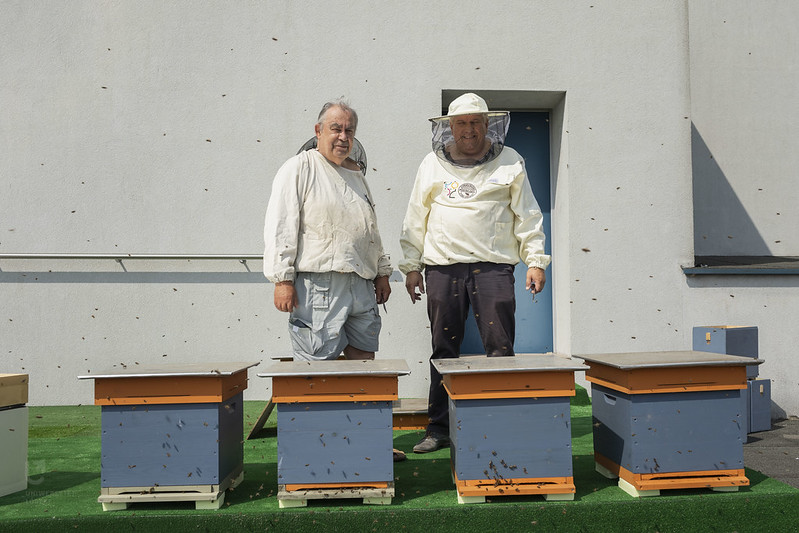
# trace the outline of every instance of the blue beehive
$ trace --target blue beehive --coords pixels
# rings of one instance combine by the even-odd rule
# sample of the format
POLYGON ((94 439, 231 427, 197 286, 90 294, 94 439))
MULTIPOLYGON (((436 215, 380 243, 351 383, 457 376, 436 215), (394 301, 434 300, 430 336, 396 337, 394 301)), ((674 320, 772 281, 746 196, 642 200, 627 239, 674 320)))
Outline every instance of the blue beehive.
POLYGON ((689 488, 712 488, 716 490, 734 490, 749 483, 744 473, 743 456, 746 423, 745 398, 747 382, 745 366, 760 364, 758 359, 697 351, 681 352, 651 352, 581 355, 590 365, 586 378, 592 385, 592 403, 594 447, 597 470, 609 477, 619 477, 619 487, 634 496, 656 495, 662 489, 689 488))
POLYGON ((433 364, 443 377, 443 383, 449 397, 449 419, 450 455, 459 503, 477 503, 485 501, 485 496, 541 494, 545 499, 572 500, 575 492, 573 476, 571 441, 570 396, 574 396, 574 371, 587 368, 555 354, 526 354, 513 357, 493 357, 479 356, 434 360, 433 364))
POLYGON ((394 494, 392 406, 397 397, 399 375, 410 373, 406 362, 397 360, 280 362, 257 376, 272 378, 272 401, 277 405, 278 467, 278 501, 281 508, 307 505, 307 499, 344 498, 362 498, 365 504, 389 504, 394 494))
POLYGON ((223 503, 226 489, 239 485, 243 478, 243 392, 247 386, 247 369, 259 363, 222 362, 117 368, 78 377, 94 380, 95 405, 101 405, 101 494, 98 500, 106 511, 125 509, 131 503, 162 501, 193 501, 198 509, 218 509, 223 503))
POLYGON ((392 425, 392 407, 390 401, 373 402, 287 403, 278 405, 278 484, 336 484, 362 482, 393 482, 392 425))
POLYGON ((450 412, 451 461, 458 479, 506 481, 510 479, 535 478, 572 477, 572 465, 570 403, 568 397, 545 398, 491 399, 479 400, 450 400, 450 412))
POLYGON ((241 443, 243 430, 242 393, 221 403, 104 406, 101 414, 102 436, 102 450, 101 487, 153 487, 219 484, 243 465, 243 448, 241 443))
POLYGON ((663 394, 628 394, 592 384, 592 402, 594 445, 595 452, 635 474, 743 469, 742 427, 746 419, 740 409, 742 390, 690 392, 663 394))

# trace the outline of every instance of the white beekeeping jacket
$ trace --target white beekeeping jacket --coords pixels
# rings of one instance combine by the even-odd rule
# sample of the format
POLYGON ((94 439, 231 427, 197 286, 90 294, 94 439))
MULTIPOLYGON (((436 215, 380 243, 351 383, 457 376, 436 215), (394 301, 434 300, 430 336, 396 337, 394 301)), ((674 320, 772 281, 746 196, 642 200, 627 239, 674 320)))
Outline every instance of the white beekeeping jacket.
POLYGON ((274 180, 266 215, 264 234, 264 274, 272 282, 294 280, 296 272, 353 272, 366 279, 390 275, 392 271, 389 258, 384 251, 378 229, 371 193, 362 172, 345 169, 330 162, 315 149, 302 152, 288 160, 278 171, 274 180))
POLYGON ((486 163, 472 167, 456 166, 441 158, 434 151, 427 155, 420 165, 403 224, 400 242, 404 256, 399 265, 401 272, 421 271, 425 264, 438 265, 483 262, 515 264, 522 260, 529 267, 547 268, 551 258, 544 253, 543 217, 528 180, 523 161, 516 151, 504 146, 493 159, 486 163))

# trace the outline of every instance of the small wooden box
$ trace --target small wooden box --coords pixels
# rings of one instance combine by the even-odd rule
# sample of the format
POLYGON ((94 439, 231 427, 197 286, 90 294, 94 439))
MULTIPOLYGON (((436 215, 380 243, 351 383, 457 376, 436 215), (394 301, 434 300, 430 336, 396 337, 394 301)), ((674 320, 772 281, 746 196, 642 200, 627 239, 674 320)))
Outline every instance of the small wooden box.
POLYGON ((492 357, 480 356, 436 360, 432 362, 442 375, 449 398, 450 448, 452 469, 460 503, 478 503, 484 501, 486 496, 542 494, 546 499, 570 500, 574 497, 571 437, 570 397, 575 395, 574 372, 587 368, 564 357, 549 354, 529 354, 512 357, 492 357))
POLYGON ((28 384, 29 376, 26 374, 0 374, 0 408, 18 405, 25 405, 28 401, 28 384))

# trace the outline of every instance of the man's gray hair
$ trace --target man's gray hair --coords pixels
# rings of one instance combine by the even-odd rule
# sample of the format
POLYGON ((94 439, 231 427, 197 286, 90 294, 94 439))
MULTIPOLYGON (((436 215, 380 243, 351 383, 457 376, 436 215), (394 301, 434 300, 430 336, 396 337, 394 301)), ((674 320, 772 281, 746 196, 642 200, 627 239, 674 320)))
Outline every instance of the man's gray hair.
POLYGON ((357 130, 358 118, 356 111, 343 99, 339 99, 334 101, 330 101, 324 104, 318 116, 318 124, 322 126, 325 116, 330 108, 337 107, 350 114, 353 121, 353 128, 357 130))

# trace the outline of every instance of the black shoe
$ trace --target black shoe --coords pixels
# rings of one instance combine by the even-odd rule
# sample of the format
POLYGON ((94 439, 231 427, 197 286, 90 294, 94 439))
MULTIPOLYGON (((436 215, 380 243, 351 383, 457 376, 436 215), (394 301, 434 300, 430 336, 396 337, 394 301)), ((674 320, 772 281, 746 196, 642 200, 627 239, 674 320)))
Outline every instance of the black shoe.
POLYGON ((450 443, 449 437, 443 434, 430 432, 425 435, 425 437, 416 444, 413 449, 413 453, 425 453, 432 452, 444 447, 448 447, 450 443))
POLYGON ((406 460, 406 454, 402 451, 397 449, 393 449, 393 462, 401 462, 406 460))

